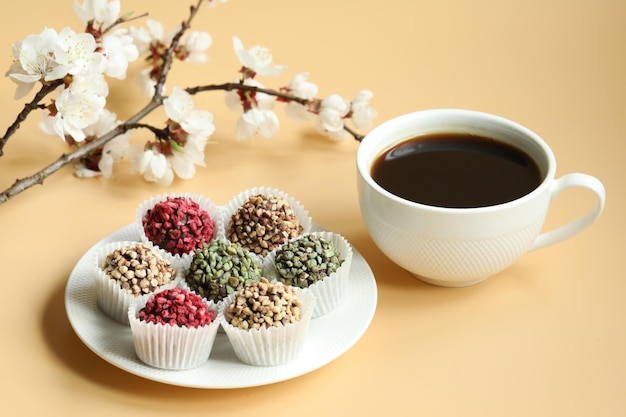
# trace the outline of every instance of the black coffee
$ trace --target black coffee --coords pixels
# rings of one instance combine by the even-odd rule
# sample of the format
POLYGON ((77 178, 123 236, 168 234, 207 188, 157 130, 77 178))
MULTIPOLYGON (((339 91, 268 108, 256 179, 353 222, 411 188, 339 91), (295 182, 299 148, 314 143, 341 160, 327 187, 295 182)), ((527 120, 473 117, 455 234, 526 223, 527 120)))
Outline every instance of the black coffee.
POLYGON ((524 152, 508 144, 486 137, 453 133, 438 133, 419 136, 408 140, 386 151, 374 161, 371 171, 372 178, 381 186, 393 194, 411 201, 433 206, 456 208, 469 208, 490 206, 512 201, 527 194, 536 188, 542 181, 540 170, 536 162, 524 152))

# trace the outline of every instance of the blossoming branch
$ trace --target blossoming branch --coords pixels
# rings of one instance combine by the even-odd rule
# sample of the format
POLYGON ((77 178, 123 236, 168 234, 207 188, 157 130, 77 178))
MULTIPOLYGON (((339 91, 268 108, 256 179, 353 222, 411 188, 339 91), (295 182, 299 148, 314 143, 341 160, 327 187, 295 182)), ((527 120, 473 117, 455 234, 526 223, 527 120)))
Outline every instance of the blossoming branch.
POLYGON ((120 15, 121 5, 119 0, 84 0, 82 4, 75 0, 75 12, 84 24, 84 31, 79 33, 66 26, 59 32, 49 28, 13 44, 14 62, 5 75, 17 84, 15 99, 22 99, 38 88, 0 140, 0 157, 9 139, 18 132, 21 123, 36 112, 41 113, 40 128, 43 132, 60 137, 72 150, 31 176, 16 180, 11 186, 0 194, 0 203, 37 184, 66 165, 73 164, 79 177, 112 176, 115 164, 130 159, 130 171, 141 175, 146 181, 168 186, 176 176, 183 179, 193 178, 197 166, 204 166, 205 148, 215 129, 213 115, 207 110, 195 108, 193 96, 204 92, 223 91, 225 106, 240 113, 236 126, 236 139, 241 140, 257 135, 266 138, 276 135, 279 128, 279 119, 275 111, 276 103, 282 103, 287 117, 300 121, 312 120, 318 131, 333 140, 340 140, 351 136, 360 141, 363 136, 355 131, 370 129, 377 112, 369 106, 373 94, 366 90, 358 92, 351 101, 336 94, 323 98, 317 97, 319 87, 308 79, 308 73, 296 74, 287 85, 276 88, 266 88, 257 78, 278 76, 286 70, 286 66, 275 64, 269 49, 256 45, 246 48, 238 37, 233 37, 233 49, 241 65, 234 81, 216 84, 206 83, 184 87, 174 86, 168 94, 165 87, 169 71, 175 61, 203 64, 207 61, 207 51, 213 40, 208 32, 191 30, 192 23, 202 5, 214 6, 227 0, 199 0, 191 6, 189 16, 177 27, 167 33, 159 22, 146 18, 146 27, 128 25, 144 16, 120 15), (149 65, 141 71, 139 83, 148 101, 135 115, 122 122, 107 104, 108 89, 107 78, 125 80, 128 66, 141 57, 149 65), (168 118, 162 127, 146 124, 140 120, 161 106, 168 118), (154 136, 141 146, 132 145, 131 138, 135 129, 148 129, 154 136), (350 119, 352 127, 345 124, 350 119))

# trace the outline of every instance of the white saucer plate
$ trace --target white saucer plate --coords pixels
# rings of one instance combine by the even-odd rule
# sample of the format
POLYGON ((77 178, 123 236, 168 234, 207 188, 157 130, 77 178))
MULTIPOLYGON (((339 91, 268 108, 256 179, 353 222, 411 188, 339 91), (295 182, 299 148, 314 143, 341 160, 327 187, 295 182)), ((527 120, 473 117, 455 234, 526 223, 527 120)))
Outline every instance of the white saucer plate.
MULTIPOLYGON (((135 354, 130 327, 122 325, 107 317, 97 306, 92 267, 95 251, 101 246, 113 241, 139 241, 133 225, 128 225, 107 236, 92 247, 83 255, 71 273, 65 289, 65 305, 70 324, 83 343, 104 360, 130 373, 147 379, 178 386, 212 389, 225 389, 251 387, 270 384, 294 378, 316 370, 336 359, 352 347, 363 335, 373 319, 377 302, 377 289, 374 275, 362 255, 355 249, 350 271, 349 294, 339 308, 323 316, 312 319, 305 348, 299 358, 288 364, 270 367, 250 366, 238 360, 225 334, 219 331, 210 356, 206 363, 195 369, 180 371, 161 370, 144 364, 135 354)), ((315 224, 314 230, 324 230, 315 224)))

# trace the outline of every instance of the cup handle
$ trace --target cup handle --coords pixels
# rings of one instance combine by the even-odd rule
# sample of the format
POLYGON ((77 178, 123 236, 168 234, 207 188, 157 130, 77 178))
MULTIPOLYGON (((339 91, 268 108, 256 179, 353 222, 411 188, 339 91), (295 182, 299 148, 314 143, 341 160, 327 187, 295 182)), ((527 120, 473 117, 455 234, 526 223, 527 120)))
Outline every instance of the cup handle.
POLYGON ((605 204, 606 194, 603 184, 596 178, 587 174, 577 173, 570 173, 556 180, 553 185, 551 200, 553 200, 563 191, 568 188, 575 187, 580 187, 588 189, 594 193, 597 198, 596 205, 588 212, 583 216, 576 220, 550 231, 540 234, 536 239, 530 249, 531 251, 545 247, 568 238, 580 232, 590 226, 599 217, 603 210, 605 204))

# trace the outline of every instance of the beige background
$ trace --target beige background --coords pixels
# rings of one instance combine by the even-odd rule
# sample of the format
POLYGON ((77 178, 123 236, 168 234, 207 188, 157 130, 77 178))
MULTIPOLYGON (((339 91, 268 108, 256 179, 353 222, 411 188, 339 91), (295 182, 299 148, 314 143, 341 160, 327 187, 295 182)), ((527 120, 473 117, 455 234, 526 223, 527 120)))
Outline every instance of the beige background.
MULTIPOLYGON (((448 290, 423 284, 387 260, 371 242, 359 214, 355 185, 355 140, 332 143, 318 136, 311 125, 294 123, 282 116, 278 137, 236 143, 233 138, 235 115, 223 107, 221 92, 196 97, 197 104, 215 113, 217 144, 207 147, 206 166, 190 181, 179 181, 163 189, 129 175, 127 165, 118 166, 114 180, 78 180, 69 168, 0 206, 3 332, 0 360, 3 415, 99 416, 198 415, 250 416, 254 413, 297 416, 330 415, 513 416, 626 416, 626 283, 624 272, 625 193, 626 3, 620 0, 355 1, 234 0, 201 13, 194 28, 209 31, 213 37, 209 64, 200 67, 189 64, 175 66, 168 86, 229 82, 237 76, 238 63, 231 49, 231 36, 271 48, 276 62, 289 67, 284 77, 260 80, 271 88, 284 84, 295 74, 307 70, 323 96, 335 93, 351 98, 359 89, 372 89, 379 122, 407 112, 434 107, 459 107, 495 113, 518 121, 543 136, 557 154, 558 175, 578 171, 593 174, 604 182, 609 196, 603 217, 591 228, 566 242, 529 254, 506 271, 475 287, 448 290), (83 253, 104 236, 133 221, 135 206, 152 195, 173 191, 199 192, 222 204, 239 191, 259 184, 281 188, 304 203, 317 223, 344 235, 365 257, 376 276, 380 300, 371 327, 352 349, 322 369, 292 380, 263 387, 229 390, 197 390, 165 385, 139 378, 106 363, 81 343, 68 323, 62 298, 69 273, 83 253)), ((2 49, 0 67, 9 68, 12 42, 48 27, 82 29, 69 0, 50 2, 17 2, 2 12, 2 49)), ((26 176, 57 158, 66 149, 60 140, 37 130, 38 117, 28 120, 8 144, 0 161, 0 188, 5 189, 18 177, 26 176)), ((191 1, 125 1, 122 10, 147 11, 168 28, 182 20, 191 1)), ((593 202, 587 194, 572 190, 554 203, 546 227, 558 225, 584 212, 593 202)), ((121 117, 128 117, 144 104, 131 81, 112 84, 110 103, 121 117)), ((0 125, 8 126, 23 104, 12 99, 14 86, 7 78, 0 82, 1 106, 0 125)), ((149 120, 161 122, 164 115, 157 111, 149 120)))

